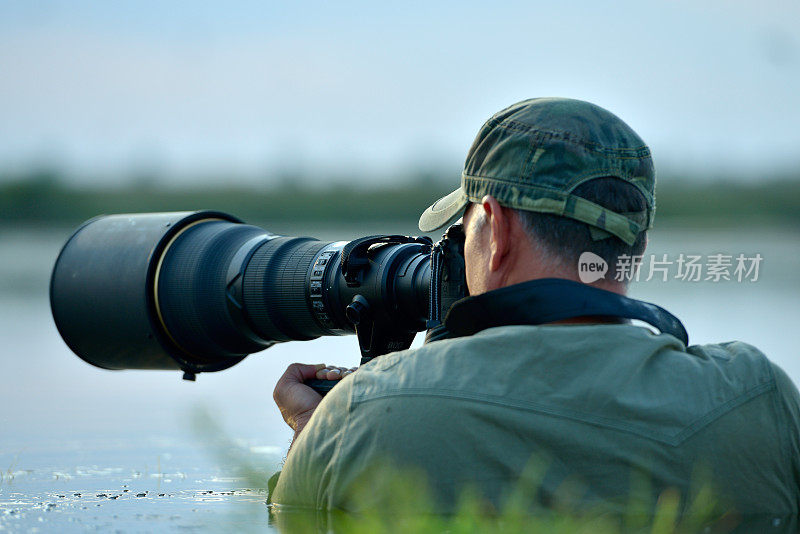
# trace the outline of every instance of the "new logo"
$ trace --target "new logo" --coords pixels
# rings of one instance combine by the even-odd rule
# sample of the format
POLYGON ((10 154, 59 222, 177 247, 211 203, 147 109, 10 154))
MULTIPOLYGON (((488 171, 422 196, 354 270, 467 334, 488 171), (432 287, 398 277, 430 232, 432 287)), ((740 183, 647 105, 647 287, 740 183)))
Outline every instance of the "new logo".
POLYGON ((592 283, 598 280, 603 279, 608 271, 608 264, 603 258, 591 252, 584 252, 579 256, 578 267, 578 275, 581 282, 588 284, 592 283))

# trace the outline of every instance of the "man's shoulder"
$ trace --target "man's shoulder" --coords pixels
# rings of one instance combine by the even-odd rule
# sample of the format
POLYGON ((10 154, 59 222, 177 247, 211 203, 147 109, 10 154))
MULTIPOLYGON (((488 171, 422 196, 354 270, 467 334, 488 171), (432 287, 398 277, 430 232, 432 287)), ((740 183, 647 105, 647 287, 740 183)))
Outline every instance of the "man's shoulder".
POLYGON ((521 361, 531 365, 554 366, 585 365, 594 360, 609 361, 609 355, 624 354, 624 358, 643 358, 656 353, 686 354, 687 350, 683 343, 671 335, 657 334, 646 328, 627 324, 566 324, 562 325, 508 325, 488 328, 472 335, 437 341, 416 348, 380 356, 358 370, 361 376, 380 381, 380 377, 401 374, 408 377, 425 376, 436 376, 436 370, 443 369, 463 374, 471 368, 499 369, 509 365, 516 367, 521 361))
POLYGON ((784 372, 761 351, 753 345, 740 341, 723 342, 688 346, 686 352, 690 362, 698 362, 704 371, 714 370, 723 380, 738 382, 743 381, 743 385, 751 387, 766 385, 775 386, 777 377, 779 373, 785 376, 784 372))
POLYGON ((361 368, 354 375, 352 390, 354 402, 386 396, 423 395, 462 397, 488 396, 503 398, 514 397, 518 390, 528 392, 548 387, 543 383, 549 380, 554 384, 557 376, 568 382, 581 375, 594 376, 594 368, 615 365, 615 359, 621 359, 620 365, 633 365, 632 358, 646 358, 663 351, 685 352, 683 344, 672 336, 654 334, 647 329, 630 325, 562 325, 558 326, 511 325, 489 328, 470 336, 437 341, 417 348, 381 356, 361 368))
POLYGON ((616 412, 594 414, 603 406, 649 406, 653 394, 662 399, 661 409, 664 420, 676 419, 673 411, 682 415, 675 425, 685 425, 684 419, 699 418, 724 411, 755 396, 772 391, 791 397, 797 391, 789 378, 756 347, 739 341, 686 347, 674 337, 631 325, 506 326, 487 329, 472 336, 434 342, 416 349, 381 356, 354 374, 349 398, 355 407, 381 398, 425 397, 487 403, 512 409, 545 408, 550 411, 592 412, 592 416, 614 417, 616 412))

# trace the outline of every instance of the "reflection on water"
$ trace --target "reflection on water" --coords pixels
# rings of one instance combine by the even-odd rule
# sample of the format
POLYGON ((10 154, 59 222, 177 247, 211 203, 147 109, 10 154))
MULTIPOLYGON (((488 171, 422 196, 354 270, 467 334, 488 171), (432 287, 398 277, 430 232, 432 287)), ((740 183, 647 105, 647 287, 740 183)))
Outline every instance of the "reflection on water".
MULTIPOLYGON (((356 366, 360 358, 354 337, 338 337, 278 345, 224 372, 200 375, 196 384, 181 381, 179 372, 133 371, 111 372, 91 367, 73 355, 61 341, 50 318, 47 293, 50 269, 69 230, 5 230, 0 230, 0 420, 0 470, 5 474, 0 485, 0 527, 17 514, 28 518, 15 525, 31 525, 54 510, 71 510, 62 521, 95 525, 117 524, 114 515, 136 521, 168 521, 177 514, 176 525, 210 524, 210 516, 226 518, 239 500, 258 500, 262 497, 243 493, 227 494, 237 483, 224 480, 225 472, 186 422, 196 406, 208 406, 240 446, 253 452, 284 450, 291 437, 271 399, 272 388, 284 368, 294 361, 356 366), (151 476, 157 463, 169 478, 151 476), (149 465, 148 476, 133 477, 149 465), (119 496, 115 499, 97 497, 97 493, 119 496), (135 490, 146 497, 128 497, 135 490)), ((800 242, 794 232, 755 231, 654 232, 649 251, 676 256, 680 253, 760 254, 764 257, 758 282, 642 282, 633 286, 632 296, 659 303, 684 321, 693 344, 737 339, 756 345, 800 383, 800 364, 795 355, 797 303, 800 299, 800 242)), ((315 235, 323 239, 341 240, 376 231, 360 228, 280 230, 285 234, 315 235)), ((262 455, 264 465, 278 467, 278 456, 262 455)), ((266 521, 266 508, 255 514, 266 521)))

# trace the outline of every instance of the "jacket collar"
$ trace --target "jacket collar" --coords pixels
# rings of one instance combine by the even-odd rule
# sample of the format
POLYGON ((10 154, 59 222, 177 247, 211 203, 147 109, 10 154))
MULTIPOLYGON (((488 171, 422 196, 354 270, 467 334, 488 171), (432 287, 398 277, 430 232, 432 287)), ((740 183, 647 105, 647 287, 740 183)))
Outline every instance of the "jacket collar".
POLYGON ((638 300, 569 280, 554 278, 548 278, 529 281, 505 287, 475 296, 464 298, 453 305, 446 316, 445 325, 452 336, 467 336, 491 327, 510 325, 538 325, 577 317, 598 316, 609 318, 641 320, 651 325, 663 333, 670 334, 688 346, 688 335, 681 321, 664 309, 654 304, 638 300))

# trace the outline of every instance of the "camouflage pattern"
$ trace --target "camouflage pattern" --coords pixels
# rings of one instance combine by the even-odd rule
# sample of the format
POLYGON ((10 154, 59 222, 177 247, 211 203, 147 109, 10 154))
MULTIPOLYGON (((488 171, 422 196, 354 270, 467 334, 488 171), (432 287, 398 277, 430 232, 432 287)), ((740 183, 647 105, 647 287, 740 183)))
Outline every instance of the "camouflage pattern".
POLYGON ((611 233, 630 245, 634 242, 638 233, 652 226, 655 209, 655 172, 649 148, 629 126, 607 110, 587 102, 561 98, 540 98, 522 101, 497 113, 483 125, 468 153, 459 189, 436 202, 420 217, 420 230, 430 231, 443 226, 464 209, 469 202, 480 202, 483 196, 492 195, 502 205, 513 208, 553 214, 572 218, 590 225, 594 239, 602 239, 611 233), (600 177, 617 177, 634 185, 646 198, 647 210, 635 213, 617 213, 572 194, 573 190, 584 182, 600 177))

